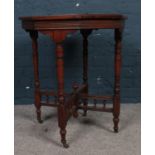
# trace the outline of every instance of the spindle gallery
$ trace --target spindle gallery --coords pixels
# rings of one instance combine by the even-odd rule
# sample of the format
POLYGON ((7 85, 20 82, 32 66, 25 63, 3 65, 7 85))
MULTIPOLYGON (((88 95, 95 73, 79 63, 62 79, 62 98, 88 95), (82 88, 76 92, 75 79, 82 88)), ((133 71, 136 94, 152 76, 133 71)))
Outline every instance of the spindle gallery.
POLYGON ((86 116, 88 110, 103 112, 108 112, 113 114, 114 132, 118 133, 118 128, 120 109, 120 84, 121 62, 121 48, 122 44, 121 42, 122 38, 122 34, 126 17, 122 15, 118 14, 72 14, 68 15, 42 16, 20 17, 20 19, 22 22, 22 26, 30 35, 32 42, 33 56, 34 76, 35 84, 35 104, 38 123, 42 123, 41 114, 41 106, 47 106, 56 107, 58 112, 58 125, 60 129, 61 142, 65 148, 68 148, 69 146, 66 139, 66 129, 67 123, 71 116, 78 118, 78 110, 81 109, 83 110, 83 115, 86 116), (115 55, 114 64, 114 94, 110 96, 104 96, 93 95, 88 93, 88 37, 92 32, 93 30, 97 30, 100 29, 109 29, 114 30, 114 34, 115 46, 114 51, 115 55), (68 34, 72 34, 79 30, 83 38, 83 83, 81 84, 73 83, 73 91, 70 93, 65 92, 64 87, 64 50, 62 44, 68 34), (54 90, 48 91, 40 89, 39 70, 38 53, 38 45, 37 41, 39 32, 50 37, 52 41, 56 44, 55 54, 56 62, 57 78, 58 90, 54 90), (113 104, 108 108, 105 101, 111 100, 113 104), (49 97, 53 96, 54 100, 50 101, 49 97), (91 99, 93 101, 93 105, 88 103, 91 99), (102 103, 104 106, 99 106, 98 102, 102 103))

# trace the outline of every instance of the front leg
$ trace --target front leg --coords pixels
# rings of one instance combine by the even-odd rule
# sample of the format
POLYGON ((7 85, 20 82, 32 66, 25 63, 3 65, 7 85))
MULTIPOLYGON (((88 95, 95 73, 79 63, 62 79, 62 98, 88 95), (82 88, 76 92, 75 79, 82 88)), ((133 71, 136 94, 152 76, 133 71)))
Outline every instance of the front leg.
POLYGON ((67 118, 65 106, 64 93, 64 61, 63 59, 64 53, 62 45, 59 43, 57 43, 56 46, 56 60, 57 72, 58 88, 58 103, 59 101, 58 110, 58 124, 60 128, 61 140, 62 143, 65 148, 68 148, 69 147, 66 141, 66 132, 67 118))
POLYGON ((67 110, 65 106, 64 91, 64 50, 62 44, 62 42, 65 38, 68 33, 68 31, 64 30, 54 30, 56 31, 52 31, 51 36, 54 41, 56 44, 56 68, 57 72, 58 88, 58 125, 60 128, 61 141, 64 147, 67 148, 69 147, 66 140, 66 134, 67 116, 67 110))

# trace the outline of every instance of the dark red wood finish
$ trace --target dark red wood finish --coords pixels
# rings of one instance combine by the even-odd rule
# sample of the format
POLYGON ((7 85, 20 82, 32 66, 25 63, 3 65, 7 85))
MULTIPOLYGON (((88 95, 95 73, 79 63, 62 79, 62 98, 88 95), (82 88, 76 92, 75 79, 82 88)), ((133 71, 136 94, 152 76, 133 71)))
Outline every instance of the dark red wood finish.
MULTIPOLYGON (((91 34, 92 30, 93 29, 85 29, 87 30, 83 29, 85 30, 81 30, 81 33, 83 37, 83 83, 87 85, 86 90, 85 88, 85 93, 88 94, 88 36, 91 34)), ((86 98, 83 102, 85 103, 83 103, 84 105, 84 111, 83 116, 86 116, 87 114, 87 106, 88 102, 86 98)))
POLYGON ((83 115, 86 116, 88 110, 98 111, 103 112, 109 112, 113 113, 114 131, 118 133, 118 128, 120 109, 120 83, 121 61, 121 47, 122 33, 124 26, 125 16, 118 14, 72 14, 70 15, 44 16, 20 17, 20 20, 22 20, 22 27, 29 33, 32 40, 33 56, 34 71, 35 85, 35 103, 37 114, 37 118, 40 123, 42 122, 41 117, 41 106, 48 106, 57 107, 58 111, 58 125, 60 128, 61 141, 64 147, 68 149, 68 145, 66 139, 66 130, 67 122, 71 116, 78 117, 78 109, 83 109, 84 113, 83 115), (114 95, 108 96, 104 96, 90 95, 88 92, 88 37, 94 29, 114 29, 115 39, 115 64, 114 68, 115 74, 114 95), (62 44, 68 34, 77 31, 79 29, 83 37, 83 83, 81 86, 75 83, 73 86, 73 92, 69 94, 64 91, 64 59, 63 61, 64 54, 64 50, 62 44), (52 91, 40 90, 39 74, 38 63, 38 43, 37 45, 38 32, 40 32, 51 37, 51 39, 55 42, 56 46, 56 51, 55 49, 56 57, 57 76, 58 84, 58 88, 57 92, 52 91), (106 100, 113 100, 113 107, 106 107, 106 100), (102 101, 103 105, 101 108, 96 105, 98 100, 102 101), (89 99, 93 100, 95 106, 90 106, 88 103, 89 99), (55 98, 55 102, 49 101, 49 96, 53 96, 55 98), (42 100, 42 96, 47 96, 45 101, 42 100))
POLYGON ((30 31, 30 36, 32 40, 33 56, 34 73, 35 87, 35 103, 37 115, 37 118, 40 123, 42 122, 41 118, 41 114, 40 107, 41 109, 40 96, 40 85, 39 76, 38 61, 38 44, 37 40, 38 36, 38 32, 36 31, 30 31))

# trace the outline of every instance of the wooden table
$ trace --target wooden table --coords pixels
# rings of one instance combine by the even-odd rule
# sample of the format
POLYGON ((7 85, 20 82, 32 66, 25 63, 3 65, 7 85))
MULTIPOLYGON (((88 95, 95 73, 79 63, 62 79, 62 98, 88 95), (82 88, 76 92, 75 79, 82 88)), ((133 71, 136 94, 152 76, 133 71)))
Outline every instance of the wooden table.
POLYGON ((71 116, 78 117, 78 109, 83 109, 84 112, 83 115, 86 116, 88 110, 98 111, 105 112, 109 112, 113 113, 114 132, 118 132, 118 126, 120 110, 120 82, 121 60, 121 47, 122 33, 126 17, 122 15, 118 14, 72 14, 68 15, 44 16, 19 17, 22 22, 22 27, 29 33, 32 40, 33 56, 34 73, 35 85, 35 103, 37 118, 40 123, 42 122, 41 117, 41 106, 50 106, 57 107, 58 113, 58 124, 60 128, 61 142, 66 149, 69 146, 66 141, 66 128, 67 122, 71 116), (102 96, 92 95, 88 94, 88 37, 92 31, 98 29, 114 29, 115 47, 115 58, 114 73, 115 77, 114 88, 114 95, 108 96, 102 96), (68 34, 78 31, 79 29, 83 37, 83 82, 81 85, 73 84, 73 93, 66 93, 64 90, 64 50, 62 44, 68 34), (56 67, 57 71, 58 91, 46 91, 40 90, 39 72, 38 65, 38 45, 37 40, 38 36, 38 32, 42 33, 49 36, 55 42, 56 46, 55 55, 56 53, 56 67), (112 100, 113 102, 112 107, 106 107, 106 100, 112 100), (102 101, 104 107, 98 107, 96 104, 98 100, 102 101), (94 106, 88 105, 88 100, 90 99, 94 100, 94 106), (55 96, 55 102, 49 101, 49 96, 55 96), (42 96, 46 96, 46 100, 42 101, 42 96))

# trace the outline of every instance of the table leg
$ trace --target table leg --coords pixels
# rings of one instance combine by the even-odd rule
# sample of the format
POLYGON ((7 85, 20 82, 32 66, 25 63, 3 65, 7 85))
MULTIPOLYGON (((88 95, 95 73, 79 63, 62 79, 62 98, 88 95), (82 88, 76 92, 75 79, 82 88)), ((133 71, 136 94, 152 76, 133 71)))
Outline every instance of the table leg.
MULTIPOLYGON (((88 36, 91 34, 92 30, 81 30, 81 33, 83 37, 83 83, 87 85, 87 86, 84 93, 88 94, 88 36)), ((85 103, 83 103, 84 107, 84 111, 83 116, 86 116, 87 114, 87 110, 88 100, 85 99, 83 102, 85 103)))
POLYGON ((63 48, 61 44, 59 43, 57 43, 56 46, 56 58, 57 72, 58 88, 58 103, 59 101, 58 110, 58 124, 60 128, 61 140, 62 143, 65 148, 69 147, 68 146, 67 142, 66 141, 66 126, 67 122, 65 106, 64 93, 64 59, 63 61, 64 53, 63 48))
POLYGON ((58 125, 60 128, 61 141, 64 147, 67 148, 69 147, 66 140, 66 132, 67 118, 67 114, 65 105, 64 90, 64 50, 62 44, 62 43, 66 36, 68 32, 69 31, 57 30, 52 32, 51 31, 51 36, 54 41, 56 44, 56 68, 57 72, 58 90, 58 125))
POLYGON ((119 115, 120 113, 120 81, 121 65, 121 46, 122 34, 122 30, 120 29, 115 29, 115 77, 114 92, 114 98, 113 109, 113 113, 114 119, 113 117, 114 127, 114 132, 118 132, 119 115))
POLYGON ((33 59, 34 72, 35 88, 35 104, 37 116, 37 119, 39 123, 42 123, 41 116, 41 109, 40 111, 41 106, 40 99, 41 99, 40 94, 40 87, 39 76, 38 61, 38 42, 37 44, 38 32, 36 31, 30 31, 30 36, 32 40, 33 57, 33 59))

